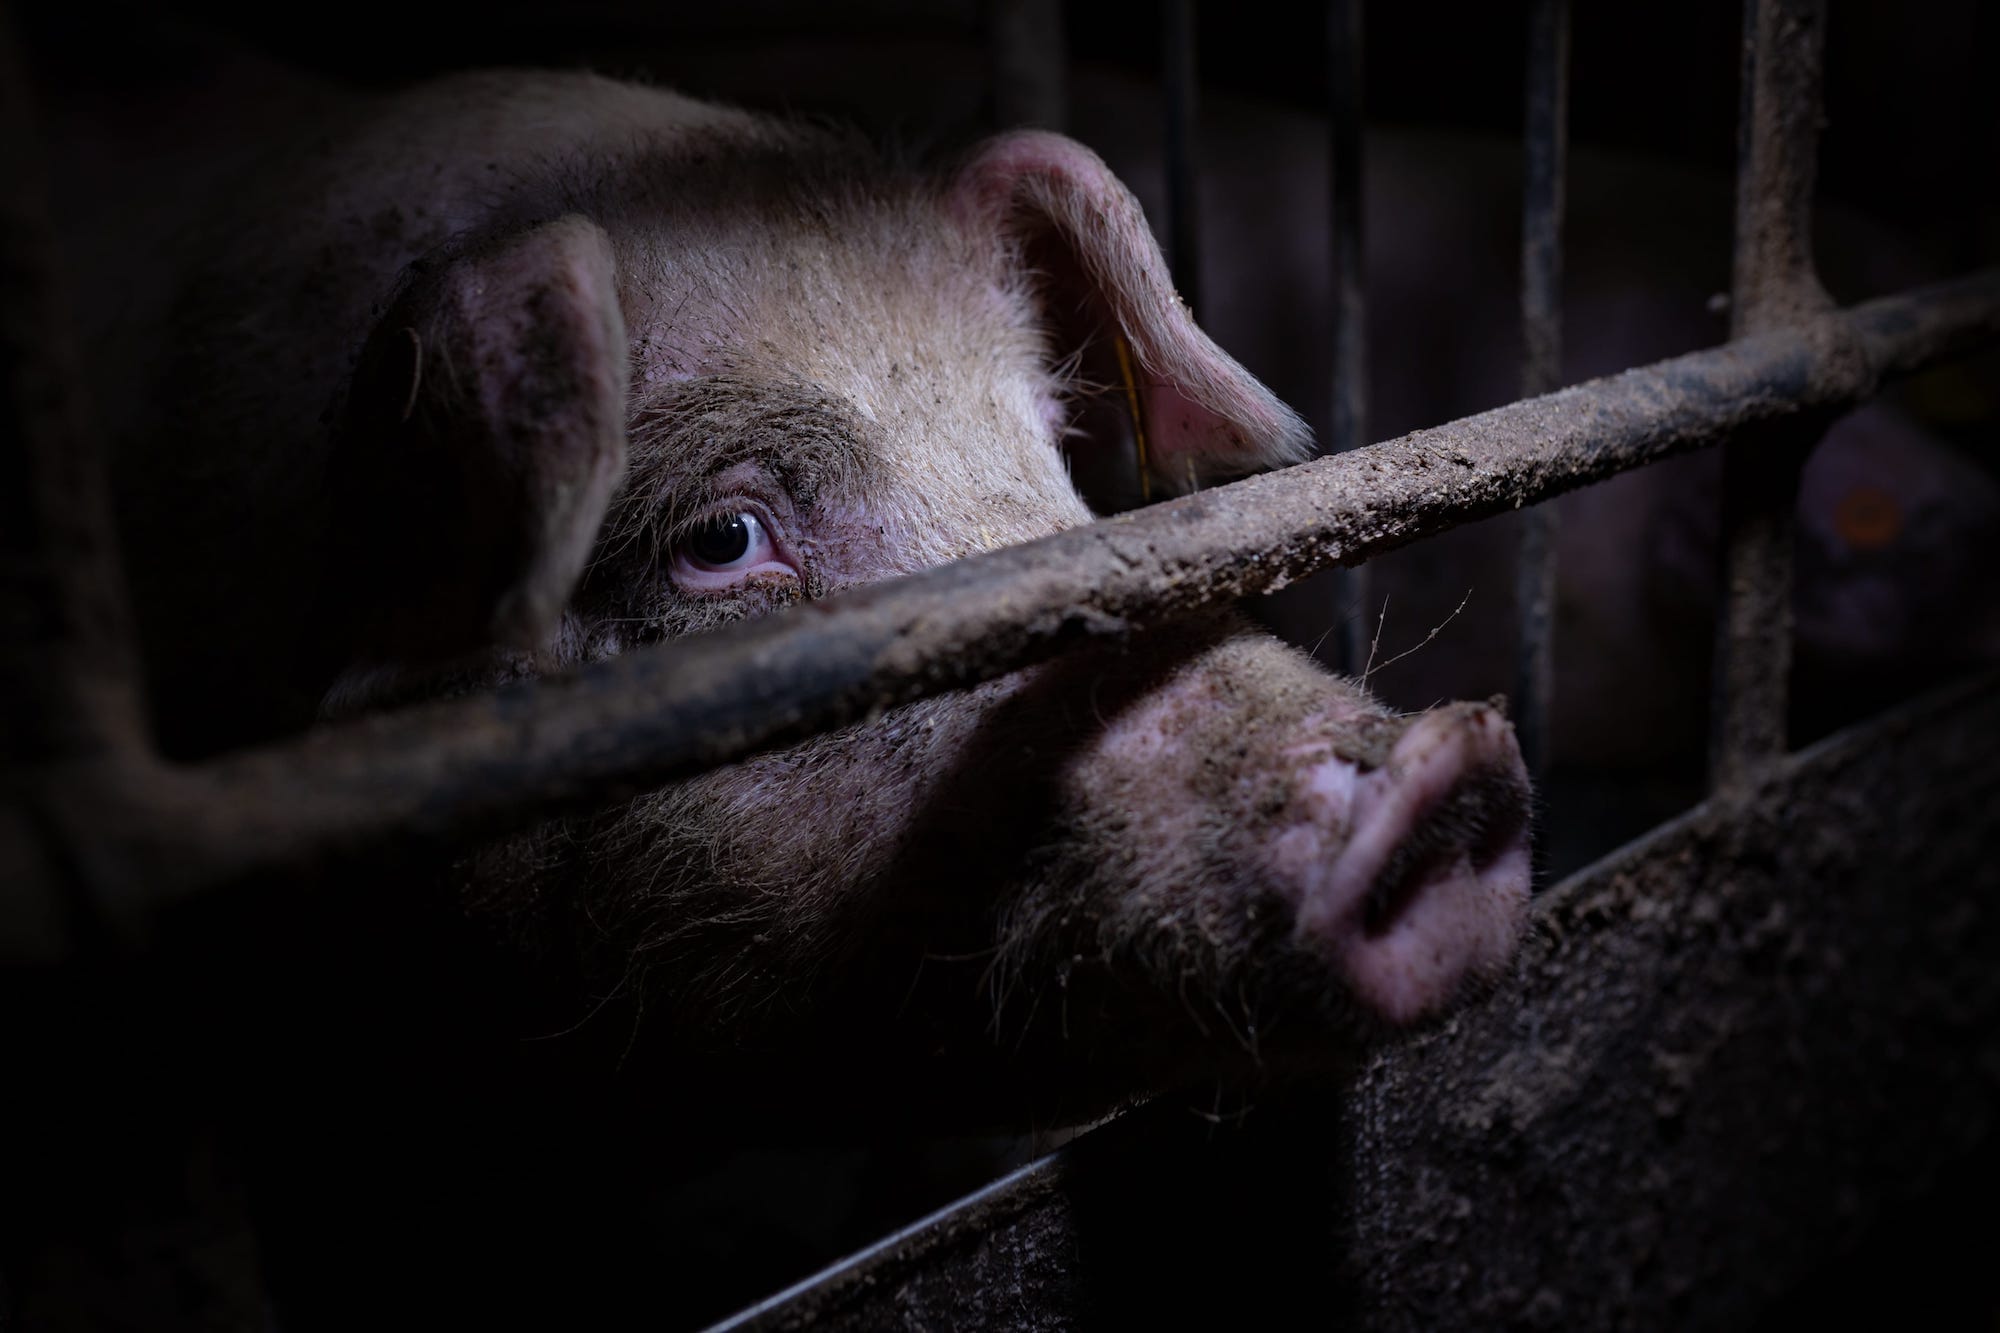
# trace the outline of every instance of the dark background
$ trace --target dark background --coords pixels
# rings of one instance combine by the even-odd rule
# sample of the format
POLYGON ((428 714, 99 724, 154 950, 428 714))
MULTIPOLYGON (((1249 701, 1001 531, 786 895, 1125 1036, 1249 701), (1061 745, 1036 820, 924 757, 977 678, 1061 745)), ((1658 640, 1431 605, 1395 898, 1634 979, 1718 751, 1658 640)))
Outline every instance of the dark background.
MULTIPOLYGON (((477 7, 370 0, 324 8, 215 1, 138 6, 36 3, 19 6, 32 33, 107 59, 144 59, 147 47, 120 52, 118 35, 172 18, 235 34, 293 63, 358 81, 390 84, 437 71, 497 64, 590 64, 614 75, 670 71, 681 84, 701 76, 677 51, 748 49, 801 38, 826 44, 912 40, 977 44, 983 30, 980 6, 960 0, 865 0, 861 3, 754 0, 736 4, 628 3, 530 4, 513 0, 477 7)), ((1975 0, 1834 0, 1829 4, 1821 191, 1954 246, 1969 260, 1994 203, 1995 101, 1990 81, 2000 16, 1975 0)), ((1709 0, 1662 7, 1578 4, 1573 12, 1572 135, 1577 146, 1622 147, 1727 172, 1734 165, 1739 5, 1709 0)), ((1366 115, 1372 120, 1517 133, 1526 18, 1520 4, 1377 4, 1366 8, 1366 115)), ((1199 74, 1203 88, 1315 110, 1326 105, 1325 21, 1314 5, 1250 1, 1198 6, 1199 74)), ((1071 60, 1153 74, 1160 68, 1159 5, 1141 0, 1067 4, 1063 26, 1071 60)), ((770 87, 758 101, 783 105, 787 91, 770 87)))

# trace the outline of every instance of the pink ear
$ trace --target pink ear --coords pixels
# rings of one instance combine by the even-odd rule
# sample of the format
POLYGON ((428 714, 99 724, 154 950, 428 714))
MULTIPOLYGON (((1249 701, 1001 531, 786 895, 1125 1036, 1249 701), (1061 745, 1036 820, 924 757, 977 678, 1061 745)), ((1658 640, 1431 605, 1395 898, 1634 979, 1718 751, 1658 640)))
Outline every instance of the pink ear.
POLYGON ((1202 332, 1170 283, 1167 265, 1136 199, 1091 150, 1059 134, 1021 130, 985 141, 959 171, 951 197, 952 209, 969 225, 995 228, 1021 241, 1022 260, 1049 275, 1048 309, 1059 324, 1075 312, 1080 338, 1105 344, 1121 333, 1133 352, 1153 471, 1169 479, 1238 475, 1298 461, 1311 453, 1311 432, 1304 422, 1202 332))
POLYGON ((389 659, 446 657, 491 646, 534 648, 551 633, 592 548, 611 495, 623 474, 629 359, 610 242, 593 222, 570 215, 417 267, 364 349, 347 404, 342 446, 347 533, 334 595, 348 607, 349 651, 389 659))

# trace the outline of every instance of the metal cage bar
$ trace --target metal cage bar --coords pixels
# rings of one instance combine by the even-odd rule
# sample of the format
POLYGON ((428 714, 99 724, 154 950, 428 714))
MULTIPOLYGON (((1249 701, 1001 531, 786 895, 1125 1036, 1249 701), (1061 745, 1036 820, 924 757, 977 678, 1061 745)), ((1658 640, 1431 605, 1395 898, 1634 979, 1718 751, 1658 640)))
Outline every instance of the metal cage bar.
MULTIPOLYGON (((104 461, 88 426, 71 333, 61 301, 40 131, 8 12, 0 10, 0 189, 0 481, 0 747, 0 795, 16 796, 16 777, 34 794, 50 772, 95 789, 144 759, 148 738, 145 702, 131 610, 118 558, 104 461)), ((92 864, 94 838, 58 833, 31 800, 0 800, 0 957, 63 958, 95 950, 106 944, 105 873, 92 864)))
POLYGON ((1032 127, 1061 131, 1068 118, 1066 53, 1060 0, 984 0, 985 44, 992 90, 993 117, 997 127, 1032 127))
POLYGON ((0 640, 0 691, 9 703, 0 717, 0 756, 19 761, 74 759, 135 750, 143 740, 144 716, 130 612, 117 559, 103 462, 87 429, 70 333, 56 290, 55 239, 47 207, 41 141, 8 17, 0 11, 0 177, 9 187, 0 193, 0 477, 0 640))
MULTIPOLYGON (((1329 107, 1331 131, 1331 276, 1334 319, 1334 354, 1329 453, 1342 454, 1367 444, 1368 367, 1364 278, 1364 167, 1361 128, 1363 92, 1364 26, 1363 0, 1330 0, 1327 12, 1329 107)), ((1369 598, 1367 569, 1358 567, 1343 570, 1336 579, 1336 603, 1341 615, 1338 658, 1341 670, 1358 676, 1366 670, 1369 640, 1369 598)))
MULTIPOLYGON (((1530 9, 1526 69, 1522 271, 1523 397, 1551 393, 1561 382, 1562 320, 1562 232, 1568 140, 1567 118, 1570 14, 1568 0, 1535 0, 1530 9)), ((1524 760, 1533 778, 1539 781, 1548 766, 1553 663, 1553 620, 1558 509, 1545 502, 1522 514, 1517 555, 1516 600, 1517 638, 1514 723, 1524 760)))
POLYGON ((1168 260, 1175 285, 1184 303, 1198 314, 1203 307, 1197 153, 1195 135, 1198 94, 1198 66, 1195 0, 1162 0, 1163 116, 1168 246, 1168 260))
MULTIPOLYGON (((1813 271, 1810 227, 1819 123, 1825 0, 1753 0, 1745 6, 1731 335, 1738 337, 1815 320, 1830 304, 1813 271)), ((1792 649, 1793 516, 1805 453, 1817 439, 1824 421, 1809 419, 1787 425, 1780 440, 1731 442, 1723 450, 1722 595, 1717 625, 1711 730, 1711 785, 1719 789, 1736 785, 1787 749, 1788 680, 1792 649)))

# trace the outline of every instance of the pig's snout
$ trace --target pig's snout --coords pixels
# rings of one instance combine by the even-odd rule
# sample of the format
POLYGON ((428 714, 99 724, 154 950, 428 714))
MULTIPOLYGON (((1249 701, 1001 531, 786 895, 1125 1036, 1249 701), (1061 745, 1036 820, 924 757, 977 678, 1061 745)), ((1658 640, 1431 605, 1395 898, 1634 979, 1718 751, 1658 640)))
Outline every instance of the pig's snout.
POLYGON ((1295 895, 1297 943, 1333 963, 1363 1006, 1394 1023, 1408 1023, 1449 1006, 1466 982, 1491 978, 1505 964, 1519 935, 1529 896, 1528 782, 1511 726, 1494 708, 1463 703, 1432 711, 1413 722, 1375 766, 1329 753, 1326 747, 1303 747, 1293 752, 1305 766, 1273 847, 1273 870, 1283 892, 1295 895))

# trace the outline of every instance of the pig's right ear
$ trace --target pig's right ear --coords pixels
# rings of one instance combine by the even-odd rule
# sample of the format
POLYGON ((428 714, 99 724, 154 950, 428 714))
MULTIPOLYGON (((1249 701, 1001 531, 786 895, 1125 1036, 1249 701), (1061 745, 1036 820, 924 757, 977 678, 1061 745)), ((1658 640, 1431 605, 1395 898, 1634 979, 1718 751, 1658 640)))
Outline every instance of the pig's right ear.
POLYGON ((342 655, 387 660, 440 659, 491 647, 533 648, 547 641, 590 554, 609 500, 623 473, 629 359, 610 242, 593 222, 573 215, 414 266, 362 353, 343 416, 337 463, 336 554, 329 584, 342 655))
POLYGON ((1058 357, 1083 354, 1087 378, 1108 387, 1112 398, 1136 398, 1135 426, 1145 432, 1149 471, 1172 486, 1237 475, 1298 461, 1312 452, 1307 424, 1202 332, 1170 283, 1168 267, 1136 199, 1092 151, 1062 135, 1022 130, 986 140, 959 169, 949 195, 951 209, 966 226, 999 232, 1030 279, 1054 338, 1058 357))

